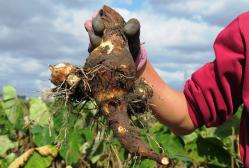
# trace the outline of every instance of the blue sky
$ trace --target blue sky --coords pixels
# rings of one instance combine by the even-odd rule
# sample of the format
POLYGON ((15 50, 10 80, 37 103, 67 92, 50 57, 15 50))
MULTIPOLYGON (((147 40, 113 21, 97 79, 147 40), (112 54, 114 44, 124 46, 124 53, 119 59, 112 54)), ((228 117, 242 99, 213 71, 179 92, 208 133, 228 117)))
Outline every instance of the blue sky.
POLYGON ((0 87, 7 84, 15 86, 20 95, 36 96, 40 96, 39 90, 52 87, 49 81, 49 75, 48 64, 57 64, 63 62, 70 62, 76 65, 82 65, 87 55, 88 37, 83 26, 84 21, 89 18, 100 9, 103 4, 109 5, 117 10, 123 15, 126 20, 130 18, 135 17, 139 19, 141 23, 141 41, 145 42, 144 46, 147 50, 149 54, 149 59, 160 75, 169 85, 179 90, 183 88, 186 79, 190 77, 191 73, 208 62, 214 60, 214 54, 212 48, 213 43, 218 33, 238 15, 248 10, 249 0, 190 0, 186 1, 182 0, 125 0, 127 1, 117 0, 90 1, 84 0, 39 0, 27 1, 9 0, 7 1, 0 1, 0 87))
POLYGON ((137 11, 141 10, 144 1, 142 0, 133 0, 123 1, 119 0, 121 1, 114 1, 110 3, 110 7, 111 6, 114 8, 124 8, 130 11, 137 11))

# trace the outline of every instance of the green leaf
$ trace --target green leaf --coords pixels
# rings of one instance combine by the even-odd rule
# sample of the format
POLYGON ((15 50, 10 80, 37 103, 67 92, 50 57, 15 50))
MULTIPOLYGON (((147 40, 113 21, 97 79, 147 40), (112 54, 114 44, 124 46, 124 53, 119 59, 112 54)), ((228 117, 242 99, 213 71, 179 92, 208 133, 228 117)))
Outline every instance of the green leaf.
POLYGON ((67 140, 60 150, 59 153, 65 160, 68 166, 69 165, 75 164, 79 161, 80 155, 80 148, 83 142, 83 140, 82 136, 79 135, 76 130, 75 130, 68 135, 68 139, 67 140))
POLYGON ((182 138, 184 142, 184 144, 193 143, 196 139, 198 136, 196 132, 194 132, 188 135, 182 136, 182 138))
MULTIPOLYGON (((3 109, 2 108, 2 112, 0 108, 0 134, 11 134, 12 131, 14 135, 15 134, 16 134, 14 127, 15 126, 11 123, 10 122, 7 117, 6 114, 5 114, 3 109)), ((0 104, 1 106, 1 101, 0 104)))
POLYGON ((225 138, 230 135, 232 135, 232 128, 236 129, 235 130, 235 134, 238 135, 239 131, 240 120, 235 116, 233 118, 226 121, 225 123, 218 127, 217 128, 215 131, 215 134, 220 137, 225 138))
POLYGON ((91 130, 89 126, 88 128, 84 128, 83 131, 84 138, 85 138, 87 142, 92 143, 93 139, 92 131, 91 130))
POLYGON ((77 120, 77 115, 75 114, 70 114, 69 121, 68 119, 67 127, 69 130, 74 128, 75 125, 77 120))
POLYGON ((0 115, 3 115, 4 113, 4 111, 1 98, 0 99, 0 115))
POLYGON ((235 115, 232 117, 224 123, 218 127, 217 127, 215 131, 215 135, 220 136, 218 137, 222 137, 224 138, 230 135, 232 135, 232 130, 234 127, 235 133, 237 136, 239 132, 240 120, 240 118, 236 115, 235 115))
POLYGON ((89 101, 85 103, 84 106, 83 111, 86 113, 90 113, 94 115, 96 115, 96 114, 98 110, 97 111, 97 106, 96 102, 92 101, 89 101))
POLYGON ((50 133, 49 131, 49 128, 47 127, 36 126, 32 128, 32 133, 33 137, 32 135, 33 140, 37 147, 38 146, 43 146, 49 144, 53 144, 53 143, 55 140, 55 133, 53 129, 52 128, 50 133), (51 132, 51 136, 50 134, 51 132))
POLYGON ((200 128, 196 131, 197 133, 198 134, 199 134, 204 137, 215 137, 216 135, 215 134, 216 128, 214 127, 208 128, 204 126, 200 128))
POLYGON ((122 147, 120 148, 119 148, 118 152, 119 150, 119 156, 120 160, 124 161, 127 157, 127 151, 122 147))
POLYGON ((96 155, 92 157, 90 158, 92 159, 90 159, 93 164, 94 164, 100 159, 103 154, 100 154, 96 155))
POLYGON ((175 135, 171 133, 159 132, 158 132, 156 136, 157 136, 157 141, 161 143, 166 153, 169 157, 172 157, 180 155, 182 156, 186 156, 186 153, 184 149, 184 143, 181 137, 175 135))
POLYGON ((8 85, 3 87, 3 100, 2 105, 6 115, 8 119, 15 127, 20 129, 22 127, 23 123, 23 108, 19 100, 17 99, 16 90, 14 87, 8 85))
POLYGON ((17 146, 17 143, 10 141, 10 140, 7 135, 0 135, 0 156, 4 156, 4 155, 7 151, 8 150, 17 146))
POLYGON ((87 153, 87 148, 88 150, 91 146, 90 143, 86 142, 80 147, 80 153, 85 154, 87 153))
MULTIPOLYGON (((61 133, 65 131, 66 128, 70 133, 74 128, 78 128, 80 127, 76 124, 80 124, 76 121, 78 121, 78 117, 77 114, 72 113, 68 112, 66 108, 63 107, 53 118, 54 128, 56 132, 61 132, 61 133)), ((78 130, 80 130, 79 128, 78 130)))
POLYGON ((49 155, 50 156, 41 156, 38 152, 34 152, 32 156, 29 159, 25 165, 24 168, 46 168, 50 166, 52 162, 53 158, 53 157, 49 155))
MULTIPOLYGON (((84 129, 84 119, 83 121, 82 117, 81 117, 77 118, 77 119, 74 125, 74 128, 80 130, 80 129, 84 129)), ((89 127, 88 126, 88 128, 89 128, 89 127)))
MULTIPOLYGON (((34 125, 46 126, 49 125, 49 121, 50 115, 49 110, 46 104, 41 100, 37 98, 32 98, 29 103, 30 105, 30 114, 29 118, 33 121, 34 125)), ((51 119, 50 123, 52 127, 53 125, 53 121, 51 119)))
POLYGON ((103 154, 104 156, 104 145, 105 147, 104 141, 101 141, 96 150, 92 155, 89 156, 91 156, 90 159, 93 164, 97 162, 102 156, 103 154))
POLYGON ((13 99, 17 98, 16 91, 17 90, 13 87, 8 85, 4 86, 3 87, 3 100, 13 99))
POLYGON ((17 116, 16 110, 17 106, 17 102, 16 89, 14 87, 8 86, 4 86, 3 89, 3 105, 4 109, 9 121, 13 124, 16 124, 17 117, 16 114, 17 116))
POLYGON ((235 112, 235 116, 237 116, 240 120, 241 118, 241 117, 243 110, 243 105, 239 106, 239 107, 236 113, 235 112))
POLYGON ((106 130, 105 129, 104 127, 101 131, 98 131, 97 135, 94 140, 93 147, 92 145, 91 151, 88 157, 91 161, 93 163, 95 163, 97 160, 98 159, 103 155, 104 145, 104 134, 106 130))
POLYGON ((175 155, 175 156, 171 158, 178 160, 179 161, 185 162, 186 164, 186 162, 191 163, 193 163, 193 160, 188 156, 175 155))
POLYGON ((227 167, 225 166, 229 165, 231 156, 230 156, 229 152, 225 149, 223 144, 221 140, 215 137, 206 137, 198 136, 198 137, 194 143, 186 145, 186 148, 189 153, 191 157, 196 163, 200 164, 204 163, 207 164, 211 164, 214 166, 227 167))
POLYGON ((7 155, 6 160, 9 164, 10 163, 13 161, 14 161, 15 157, 16 159, 16 154, 15 153, 11 153, 7 155))
POLYGON ((13 153, 11 153, 7 155, 4 159, 0 159, 0 166, 1 168, 5 168, 9 167, 9 165, 13 162, 16 157, 17 156, 13 153))
POLYGON ((149 130, 151 134, 154 134, 159 132, 166 131, 166 126, 161 124, 162 123, 157 122, 153 125, 154 126, 149 129, 149 130))
POLYGON ((147 159, 143 159, 145 160, 142 160, 140 164, 135 167, 139 168, 155 168, 157 164, 156 163, 155 161, 147 159))
POLYGON ((55 114, 57 115, 54 115, 53 120, 54 125, 54 129, 57 131, 59 131, 63 125, 65 121, 66 113, 67 112, 65 107, 64 106, 59 110, 60 111, 55 114))

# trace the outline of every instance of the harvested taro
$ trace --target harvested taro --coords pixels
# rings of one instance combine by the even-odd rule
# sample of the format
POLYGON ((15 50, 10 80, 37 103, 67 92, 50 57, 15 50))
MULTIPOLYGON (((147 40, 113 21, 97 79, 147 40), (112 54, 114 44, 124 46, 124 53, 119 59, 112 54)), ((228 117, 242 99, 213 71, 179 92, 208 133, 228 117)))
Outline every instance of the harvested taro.
POLYGON ((137 113, 145 111, 148 107, 148 100, 153 94, 151 87, 143 80, 136 78, 136 69, 134 61, 129 48, 128 41, 124 33, 124 28, 125 22, 121 15, 109 7, 107 6, 103 6, 98 17, 102 19, 96 19, 92 22, 102 22, 99 27, 95 28, 97 34, 101 34, 102 30, 104 29, 101 39, 97 38, 92 44, 98 46, 92 50, 86 60, 85 64, 81 67, 76 67, 68 63, 64 63, 49 67, 51 71, 51 81, 56 87, 52 89, 56 96, 64 97, 68 101, 83 101, 89 99, 94 99, 101 113, 108 121, 114 133, 124 148, 130 152, 146 158, 152 159, 163 165, 168 165, 169 161, 168 157, 159 154, 155 152, 147 145, 143 141, 141 137, 139 128, 131 125, 129 111, 133 111, 137 113))

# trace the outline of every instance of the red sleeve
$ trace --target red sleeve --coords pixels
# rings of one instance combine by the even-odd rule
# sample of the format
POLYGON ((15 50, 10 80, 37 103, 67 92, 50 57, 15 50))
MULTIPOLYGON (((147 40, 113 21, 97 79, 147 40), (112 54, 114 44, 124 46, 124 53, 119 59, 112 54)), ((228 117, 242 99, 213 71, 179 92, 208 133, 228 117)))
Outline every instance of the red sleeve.
POLYGON ((226 27, 218 36, 214 44, 214 48, 216 59, 202 67, 193 74, 190 80, 187 81, 185 85, 184 91, 187 101, 189 113, 192 120, 196 128, 205 125, 208 127, 216 126, 221 124, 225 121, 232 116, 242 102, 242 95, 243 71, 245 56, 245 52, 243 39, 240 32, 238 17, 226 27))

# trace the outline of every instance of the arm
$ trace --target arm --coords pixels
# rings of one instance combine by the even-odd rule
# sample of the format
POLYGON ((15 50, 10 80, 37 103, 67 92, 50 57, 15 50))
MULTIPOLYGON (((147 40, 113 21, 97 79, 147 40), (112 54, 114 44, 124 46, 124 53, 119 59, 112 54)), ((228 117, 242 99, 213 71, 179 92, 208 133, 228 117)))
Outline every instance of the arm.
POLYGON ((190 133, 195 129, 204 125, 208 127, 218 126, 230 118, 241 104, 242 102, 243 77, 245 56, 245 48, 243 38, 240 31, 238 18, 236 19, 224 29, 218 36, 214 44, 214 48, 216 59, 212 62, 208 63, 193 73, 191 79, 186 82, 184 92, 179 92, 175 91, 162 81, 150 63, 148 61, 143 69, 139 71, 139 76, 145 78, 152 86, 154 93, 154 95, 150 102, 156 106, 152 106, 155 116, 163 123, 169 126, 173 132, 179 135, 190 133))
MULTIPOLYGON (((151 100, 152 108, 154 115, 163 123, 171 128, 173 132, 179 135, 187 134, 191 132, 195 129, 205 124, 207 127, 216 126, 221 124, 233 115, 234 112, 241 103, 241 88, 244 54, 244 49, 243 42, 238 25, 238 20, 236 19, 225 29, 218 36, 214 45, 216 60, 205 65, 193 74, 191 79, 186 82, 184 92, 178 92, 169 87, 167 84, 162 81, 149 61, 141 62, 141 60, 146 60, 140 49, 140 54, 136 55, 136 51, 132 54, 137 66, 138 72, 138 76, 144 78, 152 86, 154 94, 151 100)), ((141 46, 138 39, 139 37, 140 27, 138 22, 128 22, 126 25, 127 31, 124 31, 128 36, 130 50, 133 51, 132 47, 136 46, 134 51, 141 46), (129 32, 131 29, 133 33, 131 37, 129 32)))
POLYGON ((138 72, 138 77, 146 79, 152 87, 153 89, 153 96, 151 100, 150 99, 151 106, 153 113, 159 121, 168 126, 175 134, 180 135, 184 135, 190 133, 195 129, 188 112, 188 110, 185 96, 184 96, 183 92, 176 91, 173 89, 162 80, 151 64, 148 60, 142 69, 138 72))

